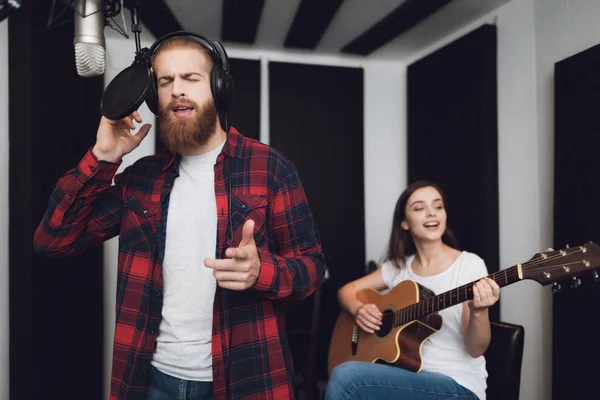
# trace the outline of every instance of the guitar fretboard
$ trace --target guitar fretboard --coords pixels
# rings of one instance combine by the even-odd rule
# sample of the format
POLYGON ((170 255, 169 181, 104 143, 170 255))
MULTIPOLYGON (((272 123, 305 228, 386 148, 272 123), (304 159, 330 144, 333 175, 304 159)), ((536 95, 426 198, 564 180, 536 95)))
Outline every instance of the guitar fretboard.
MULTIPOLYGON (((446 292, 422 300, 416 303, 398 310, 394 312, 394 326, 399 326, 426 316, 444 309, 467 301, 473 298, 473 285, 478 281, 474 281, 446 292)), ((486 276, 493 280, 501 287, 508 285, 520 280, 518 270, 518 266, 513 266, 486 276)))

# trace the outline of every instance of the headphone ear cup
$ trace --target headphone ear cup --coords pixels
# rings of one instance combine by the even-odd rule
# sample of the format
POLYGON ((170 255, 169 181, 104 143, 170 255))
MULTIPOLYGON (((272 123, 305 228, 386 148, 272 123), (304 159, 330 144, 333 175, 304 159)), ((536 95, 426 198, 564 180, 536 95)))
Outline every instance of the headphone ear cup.
POLYGON ((232 103, 234 95, 234 85, 232 76, 228 73, 225 73, 223 77, 222 76, 223 82, 222 91, 223 101, 222 99, 224 111, 226 111, 232 103))
POLYGON ((158 96, 155 77, 154 73, 151 73, 150 78, 148 84, 148 89, 146 94, 145 101, 148 107, 153 114, 158 115, 158 96))
POLYGON ((220 60, 220 66, 215 65, 211 74, 214 84, 212 87, 214 88, 213 94, 215 95, 215 101, 219 104, 217 107, 221 112, 226 112, 233 99, 233 79, 229 70, 229 59, 226 51, 223 45, 218 41, 211 41, 220 60))
POLYGON ((218 111, 222 112, 226 112, 232 102, 233 96, 233 80, 231 75, 218 66, 215 66, 211 72, 211 88, 215 102, 215 105, 218 111))
POLYGON ((211 88, 215 102, 215 105, 218 111, 222 112, 226 112, 231 103, 233 93, 233 89, 232 85, 233 81, 230 75, 218 66, 215 66, 211 73, 211 88))
POLYGON ((211 70, 210 79, 211 92, 214 100, 216 109, 220 111, 221 103, 221 79, 220 74, 221 76, 221 71, 219 67, 215 65, 211 70))

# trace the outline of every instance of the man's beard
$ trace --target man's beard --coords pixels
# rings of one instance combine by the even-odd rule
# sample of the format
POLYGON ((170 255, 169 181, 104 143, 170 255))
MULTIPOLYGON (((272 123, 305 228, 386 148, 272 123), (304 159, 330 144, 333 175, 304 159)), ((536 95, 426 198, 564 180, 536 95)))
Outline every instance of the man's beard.
POLYGON ((167 149, 172 153, 177 154, 184 154, 186 150, 195 149, 200 146, 205 145, 215 132, 217 117, 217 113, 214 102, 211 98, 200 108, 197 103, 190 100, 184 100, 176 99, 170 103, 167 107, 160 110, 159 117, 159 125, 160 136, 167 149), (175 105, 181 103, 193 108, 193 116, 186 118, 178 118, 173 114, 172 110, 175 105))

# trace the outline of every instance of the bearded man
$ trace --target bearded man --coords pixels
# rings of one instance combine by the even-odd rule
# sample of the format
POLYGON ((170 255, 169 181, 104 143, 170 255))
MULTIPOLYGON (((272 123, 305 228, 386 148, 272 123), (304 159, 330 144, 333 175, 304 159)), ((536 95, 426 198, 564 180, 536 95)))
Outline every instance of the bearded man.
MULTIPOLYGON (((161 42, 151 58, 161 136, 169 153, 142 158, 119 174, 115 174, 124 156, 136 148, 147 135, 151 125, 143 124, 135 134, 135 125, 143 122, 137 112, 117 122, 102 116, 94 144, 77 166, 60 178, 50 198, 47 211, 34 234, 34 249, 47 257, 66 257, 79 254, 119 234, 118 271, 111 390, 111 399, 293 399, 293 366, 285 329, 286 301, 304 299, 315 291, 324 278, 325 262, 318 233, 300 179, 291 161, 269 146, 243 136, 234 128, 224 126, 227 105, 218 92, 224 88, 223 56, 205 43, 182 34, 161 42)), ((81 282, 85 286, 99 283, 81 282)))

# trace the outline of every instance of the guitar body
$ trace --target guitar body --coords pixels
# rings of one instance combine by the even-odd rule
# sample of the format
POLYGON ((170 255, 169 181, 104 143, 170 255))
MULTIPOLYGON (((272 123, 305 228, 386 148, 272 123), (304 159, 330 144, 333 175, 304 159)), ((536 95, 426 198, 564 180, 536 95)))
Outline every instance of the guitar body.
POLYGON ((387 319, 385 314, 391 314, 395 311, 411 305, 427 297, 433 296, 432 292, 415 282, 408 280, 400 283, 385 294, 381 294, 374 290, 366 289, 357 293, 357 299, 366 304, 375 304, 384 315, 383 323, 379 330, 372 334, 366 332, 356 326, 354 316, 343 310, 336 322, 331 339, 328 358, 328 374, 338 365, 347 361, 359 361, 388 364, 416 372, 421 371, 421 348, 424 342, 432 335, 438 332, 442 324, 442 319, 439 314, 434 313, 420 319, 394 327, 392 314, 387 319))

